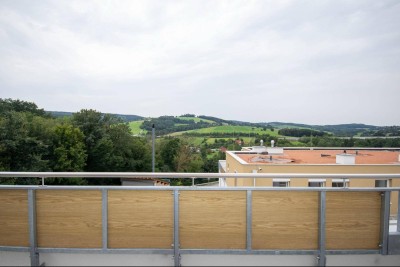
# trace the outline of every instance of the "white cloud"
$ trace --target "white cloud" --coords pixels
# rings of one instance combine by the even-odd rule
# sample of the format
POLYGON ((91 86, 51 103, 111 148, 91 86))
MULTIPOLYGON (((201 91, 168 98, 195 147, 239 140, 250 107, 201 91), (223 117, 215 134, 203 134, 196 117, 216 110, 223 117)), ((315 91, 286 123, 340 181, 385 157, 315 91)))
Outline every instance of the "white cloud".
POLYGON ((157 116, 166 114, 197 113, 250 121, 274 121, 278 120, 317 123, 360 122, 378 124, 395 124, 398 119, 392 101, 399 98, 399 49, 400 33, 396 26, 400 24, 400 4, 395 1, 129 1, 1 1, 0 6, 0 90, 2 97, 16 97, 33 101, 48 110, 77 110, 81 108, 95 108, 104 112, 141 114, 147 116, 157 116), (364 104, 377 104, 372 117, 369 110, 359 108, 364 104), (378 88, 387 99, 376 94, 378 88), (338 110, 342 102, 347 106, 338 110), (335 101, 326 101, 327 97, 335 101))

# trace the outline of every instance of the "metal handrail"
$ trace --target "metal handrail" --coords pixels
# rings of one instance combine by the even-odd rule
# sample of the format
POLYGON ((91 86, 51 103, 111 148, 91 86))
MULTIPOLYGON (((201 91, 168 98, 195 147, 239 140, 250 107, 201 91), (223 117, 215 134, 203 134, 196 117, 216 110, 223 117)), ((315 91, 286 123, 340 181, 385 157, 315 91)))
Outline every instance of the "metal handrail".
POLYGON ((368 174, 358 173, 278 173, 177 173, 155 172, 156 173, 148 172, 0 172, 0 178, 21 177, 53 178, 71 178, 75 177, 86 178, 175 178, 179 179, 188 178, 295 178, 333 178, 366 179, 387 179, 400 178, 400 173, 391 174, 385 173, 368 174))

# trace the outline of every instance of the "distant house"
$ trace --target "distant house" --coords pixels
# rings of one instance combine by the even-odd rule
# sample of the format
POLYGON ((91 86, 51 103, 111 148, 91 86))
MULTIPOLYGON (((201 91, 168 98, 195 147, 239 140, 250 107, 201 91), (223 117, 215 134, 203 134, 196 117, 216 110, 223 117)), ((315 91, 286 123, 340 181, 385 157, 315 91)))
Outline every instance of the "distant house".
POLYGON ((168 181, 163 180, 155 178, 142 177, 140 178, 122 178, 121 180, 122 186, 170 186, 170 182, 168 181))

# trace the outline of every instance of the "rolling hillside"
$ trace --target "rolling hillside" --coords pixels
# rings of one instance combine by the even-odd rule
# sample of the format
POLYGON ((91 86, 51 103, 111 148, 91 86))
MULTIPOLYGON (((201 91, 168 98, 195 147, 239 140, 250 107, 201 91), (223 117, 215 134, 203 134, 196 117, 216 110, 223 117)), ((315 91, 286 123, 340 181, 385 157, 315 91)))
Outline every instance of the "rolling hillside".
MULTIPOLYGON (((280 129, 294 128, 297 129, 307 129, 324 133, 330 135, 340 137, 363 137, 361 136, 371 137, 400 136, 400 126, 387 126, 381 127, 357 123, 332 125, 313 125, 285 122, 264 122, 256 123, 233 120, 227 120, 215 117, 203 115, 197 116, 191 114, 187 114, 180 116, 161 116, 157 118, 146 118, 137 115, 115 114, 111 114, 123 119, 124 121, 128 122, 134 135, 144 135, 151 131, 152 124, 156 124, 156 131, 158 136, 168 135, 177 136, 183 135, 192 136, 199 136, 214 135, 223 136, 223 134, 230 138, 245 137, 249 138, 250 136, 267 134, 273 137, 284 137, 278 133, 280 129)), ((46 111, 56 117, 72 116, 73 112, 53 111, 46 111)))

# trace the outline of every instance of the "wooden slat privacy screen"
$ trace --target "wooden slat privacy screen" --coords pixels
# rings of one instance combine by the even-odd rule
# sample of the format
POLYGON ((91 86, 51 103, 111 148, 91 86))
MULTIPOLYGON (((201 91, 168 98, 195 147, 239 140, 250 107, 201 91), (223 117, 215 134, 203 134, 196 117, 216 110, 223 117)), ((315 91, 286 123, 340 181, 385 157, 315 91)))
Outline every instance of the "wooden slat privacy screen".
POLYGON ((170 249, 173 242, 173 195, 172 191, 128 191, 126 190, 122 191, 108 191, 108 240, 110 248, 157 248, 170 249))
MULTIPOLYGON (((179 190, 179 229, 181 249, 246 249, 246 191, 229 191, 179 190)), ((253 190, 252 195, 252 249, 295 250, 318 249, 319 192, 279 191, 261 191, 253 190)), ((108 189, 108 248, 150 248, 171 249, 173 242, 174 199, 172 190, 116 190, 108 189)), ((102 192, 98 190, 36 190, 37 234, 38 246, 50 248, 102 248, 102 192)), ((381 222, 381 199, 380 192, 326 192, 326 248, 330 250, 361 249, 379 249, 381 222)), ((28 205, 28 190, 17 190, 0 190, 0 246, 29 246, 28 205)))
POLYGON ((380 233, 380 229, 381 199, 380 192, 327 192, 326 201, 326 229, 327 249, 379 249, 380 233))
POLYGON ((38 247, 68 248, 100 248, 102 245, 102 227, 101 210, 102 204, 101 191, 87 190, 36 190, 37 225, 38 247))
POLYGON ((179 217, 180 231, 180 243, 182 249, 246 249, 246 191, 180 191, 180 213, 179 217))
POLYGON ((0 246, 29 246, 29 236, 28 213, 28 195, 26 190, 0 190, 0 246))
POLYGON ((253 194, 253 230, 252 234, 253 244, 253 249, 295 249, 299 250, 314 249, 318 249, 318 192, 279 192, 255 191, 253 194))

